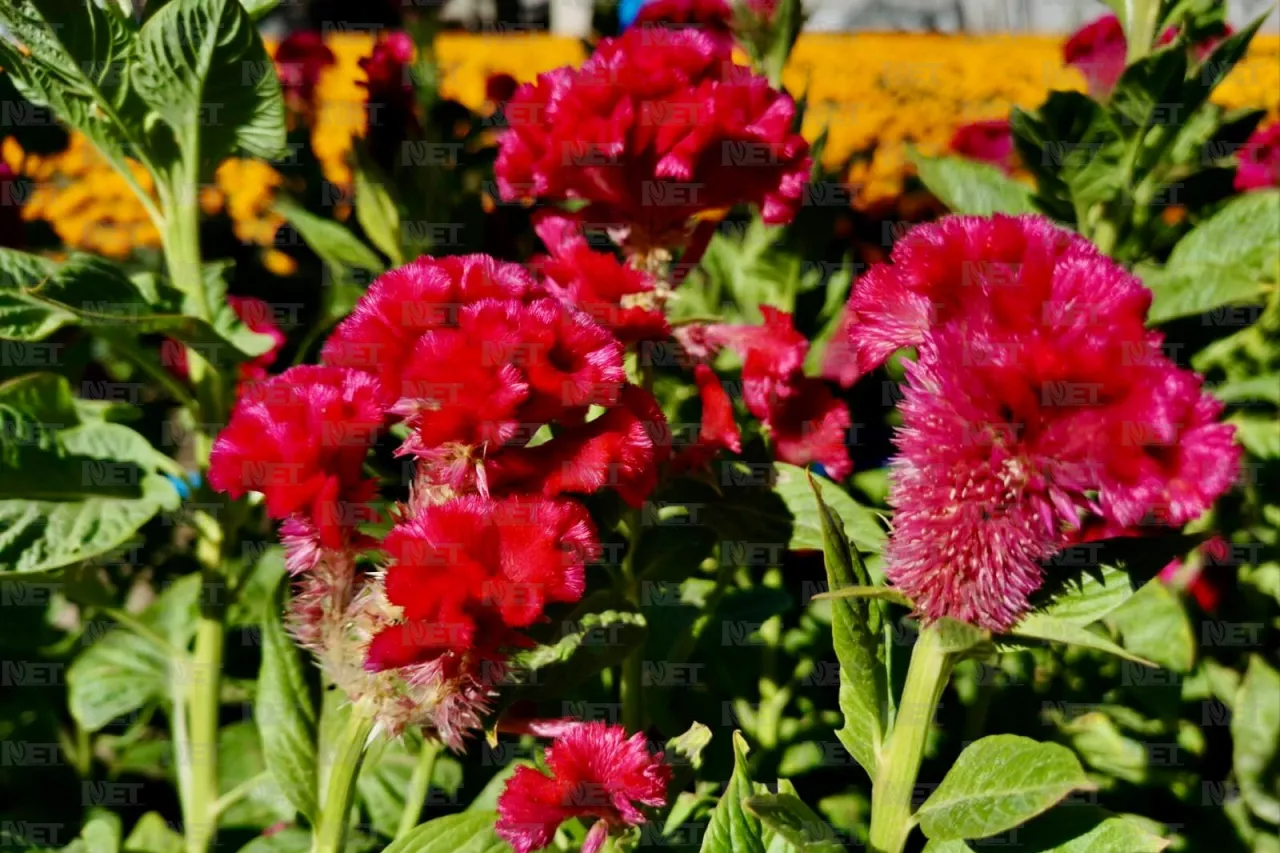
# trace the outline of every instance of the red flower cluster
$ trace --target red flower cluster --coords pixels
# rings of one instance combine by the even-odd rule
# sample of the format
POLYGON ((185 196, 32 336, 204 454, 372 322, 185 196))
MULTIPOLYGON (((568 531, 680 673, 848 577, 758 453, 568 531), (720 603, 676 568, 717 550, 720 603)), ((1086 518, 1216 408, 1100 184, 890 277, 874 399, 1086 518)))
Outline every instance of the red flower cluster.
POLYGON ((1261 127, 1254 131, 1238 154, 1238 165, 1233 187, 1240 193, 1260 189, 1280 187, 1280 122, 1274 122, 1265 127, 1261 127))
POLYGON ((651 755, 642 732, 628 738, 623 727, 590 721, 565 728, 545 753, 550 776, 528 766, 517 769, 499 798, 496 831, 519 853, 529 853, 551 845, 558 825, 572 818, 598 817, 581 846, 582 853, 597 853, 606 840, 610 829, 640 826, 646 819, 636 804, 658 807, 666 804, 666 790, 672 775, 671 768, 662 763, 662 753, 651 755))
POLYGON ((580 230, 577 220, 557 213, 543 212, 535 218, 535 229, 550 253, 549 257, 535 259, 530 263, 544 278, 549 290, 566 304, 583 310, 624 344, 666 339, 671 333, 664 313, 654 298, 655 283, 652 277, 643 271, 623 263, 613 254, 593 250, 580 230))
POLYGON ((298 366, 265 381, 246 384, 229 424, 220 432, 211 452, 209 478, 213 487, 237 499, 249 491, 263 492, 267 514, 279 520, 297 516, 308 524, 324 547, 334 549, 348 548, 355 525, 368 519, 369 512, 361 509, 375 494, 376 482, 363 477, 362 468, 367 451, 377 437, 384 418, 376 380, 358 372, 332 367, 298 366))
POLYGON ((308 109, 313 106, 315 89, 324 69, 335 64, 336 59, 332 51, 324 42, 323 36, 315 30, 303 30, 290 33, 276 48, 274 59, 278 75, 287 100, 297 108, 308 109))
POLYGON ((967 158, 995 166, 1006 173, 1010 173, 1014 170, 1016 163, 1011 127, 1008 119, 995 119, 968 123, 958 128, 950 141, 949 147, 951 151, 967 158))
POLYGON ((728 0, 650 0, 641 7, 632 24, 636 28, 677 27, 695 27, 721 43, 726 51, 732 51, 734 36, 734 10, 728 0))
POLYGON ((1174 559, 1162 569, 1159 575, 1161 581, 1184 590, 1205 613, 1216 613, 1224 597, 1229 593, 1234 581, 1234 565, 1231 543, 1219 536, 1215 536, 1200 545, 1185 563, 1180 559, 1174 559))
POLYGON ((599 558, 600 549, 593 526, 584 507, 568 500, 543 501, 515 497, 497 501, 472 494, 427 507, 394 528, 381 544, 391 561, 385 576, 386 599, 402 609, 404 620, 377 634, 370 646, 366 666, 374 671, 405 666, 452 652, 461 655, 474 651, 487 659, 501 659, 502 648, 524 644, 514 629, 527 627, 540 619, 547 602, 577 602, 585 589, 584 564, 599 558))
POLYGON ((743 358, 742 380, 744 400, 749 411, 769 428, 776 455, 782 461, 802 466, 815 462, 821 464, 832 479, 841 480, 853 471, 847 445, 848 433, 852 423, 847 407, 833 395, 825 381, 804 376, 803 367, 810 343, 792 327, 791 315, 768 306, 761 306, 765 322, 760 326, 713 325, 706 330, 706 339, 712 346, 729 346, 743 358))
POLYGON ((1083 523, 1097 518, 1119 531, 1145 523, 1180 525, 1198 515, 1233 482, 1239 458, 1231 427, 1216 421, 1223 407, 1201 389, 1200 377, 1175 365, 1161 352, 1162 336, 1144 326, 1151 293, 1084 239, 1038 217, 953 217, 915 228, 893 248, 893 265, 876 265, 857 285, 846 310, 843 346, 834 349, 835 373, 850 382, 902 347, 919 346, 919 360, 909 365, 890 501, 896 510, 894 534, 887 552, 889 576, 929 619, 949 616, 996 629, 1009 628, 1027 608, 1028 595, 1041 585, 1041 562, 1072 540, 1083 523))
POLYGON ((691 216, 743 203, 760 204, 766 222, 786 223, 796 214, 810 167, 807 142, 793 130, 795 103, 769 86, 767 80, 733 64, 726 46, 707 34, 689 29, 640 28, 603 41, 581 69, 566 68, 540 75, 536 83, 523 86, 505 108, 507 124, 495 169, 499 189, 505 199, 582 199, 592 203, 587 214, 592 221, 619 223, 629 230, 625 242, 636 251, 683 245, 691 216))

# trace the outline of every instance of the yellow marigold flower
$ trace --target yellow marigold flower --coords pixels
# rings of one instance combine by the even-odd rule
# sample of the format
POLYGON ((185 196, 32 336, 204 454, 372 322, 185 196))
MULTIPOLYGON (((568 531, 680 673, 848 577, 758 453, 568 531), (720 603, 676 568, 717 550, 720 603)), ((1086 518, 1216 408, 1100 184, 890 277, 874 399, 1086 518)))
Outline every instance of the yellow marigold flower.
POLYGON ((262 260, 264 267, 275 275, 285 277, 293 275, 297 268, 297 263, 290 255, 275 249, 269 249, 263 253, 262 260))

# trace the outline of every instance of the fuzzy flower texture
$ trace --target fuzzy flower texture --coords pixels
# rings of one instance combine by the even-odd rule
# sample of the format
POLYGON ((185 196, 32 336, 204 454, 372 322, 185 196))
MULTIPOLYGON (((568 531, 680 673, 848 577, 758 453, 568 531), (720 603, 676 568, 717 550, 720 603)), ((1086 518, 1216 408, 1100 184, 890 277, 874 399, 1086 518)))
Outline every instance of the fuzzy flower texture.
POLYGON ((1233 483, 1240 459, 1231 426, 1218 422, 1223 407, 1201 387, 1201 377, 1176 365, 1162 352, 1162 335, 1145 326, 1151 295, 1143 285, 1084 239, 1037 216, 951 217, 913 229, 894 247, 891 264, 876 265, 859 281, 846 308, 842 333, 828 351, 827 374, 849 385, 904 347, 918 347, 918 360, 908 364, 890 501, 896 512, 886 571, 893 582, 911 596, 925 618, 951 617, 995 630, 1009 629, 1029 608, 1029 598, 1043 583, 1045 561, 1074 541, 1135 533, 1145 525, 1181 525, 1199 515, 1233 483))

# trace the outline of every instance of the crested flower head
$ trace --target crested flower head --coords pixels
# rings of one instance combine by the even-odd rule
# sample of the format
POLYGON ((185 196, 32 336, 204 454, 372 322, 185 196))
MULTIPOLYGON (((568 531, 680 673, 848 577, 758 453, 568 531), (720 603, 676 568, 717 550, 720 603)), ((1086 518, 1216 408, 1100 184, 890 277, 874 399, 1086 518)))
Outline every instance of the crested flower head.
POLYGON ((365 664, 371 672, 429 661, 444 655, 464 655, 475 648, 497 656, 503 648, 523 644, 515 631, 539 621, 548 602, 576 602, 585 590, 584 565, 600 556, 595 530, 585 509, 575 502, 513 497, 498 501, 472 495, 425 507, 392 529, 381 546, 391 559, 383 583, 387 602, 401 609, 402 619, 373 636, 365 664))
POLYGON ((650 755, 644 734, 638 733, 628 738, 623 727, 599 722, 588 722, 565 728, 546 751, 546 763, 551 776, 531 767, 520 767, 511 778, 499 799, 497 831, 519 853, 531 853, 551 845, 558 825, 572 818, 597 818, 582 846, 583 853, 596 853, 604 843, 610 830, 642 825, 646 819, 638 804, 656 807, 666 804, 666 789, 671 777, 671 768, 661 763, 662 754, 650 755))
POLYGON ((1253 190, 1280 187, 1280 120, 1255 130, 1238 153, 1238 165, 1233 187, 1239 192, 1247 192, 1253 190))
POLYGON ((726 51, 732 50, 733 38, 734 10, 729 0, 649 0, 640 9, 631 26, 635 28, 679 27, 693 28, 720 42, 726 51))
POLYGON ((385 31, 379 33, 369 56, 361 59, 359 63, 366 75, 366 140, 371 155, 379 165, 389 172, 394 170, 397 153, 404 139, 417 137, 421 128, 416 112, 416 92, 410 72, 415 50, 412 38, 404 31, 385 31))
POLYGON ((707 34, 689 29, 637 28, 603 42, 580 69, 565 68, 540 75, 536 83, 522 87, 506 108, 507 131, 503 133, 495 173, 504 199, 586 200, 591 221, 616 223, 628 250, 641 253, 684 244, 691 216, 747 202, 759 205, 767 223, 790 222, 798 209, 810 167, 808 144, 792 128, 796 107, 790 97, 771 88, 767 80, 733 64, 725 45, 707 34))
POLYGON ((236 499, 253 490, 263 494, 268 515, 281 520, 298 514, 312 525, 327 548, 339 548, 359 521, 368 519, 366 504, 377 485, 362 474, 364 460, 383 423, 377 381, 364 374, 342 368, 299 366, 262 382, 248 384, 227 425, 218 435, 210 456, 210 485, 236 499))
POLYGON ((906 345, 919 347, 918 361, 908 366, 890 500, 896 511, 887 572, 929 619, 949 616, 996 629, 1009 628, 1028 608, 1028 598, 1042 583, 1041 563, 1069 542, 1082 525, 1096 518, 1117 531, 1143 523, 1180 524, 1200 514, 1232 483, 1239 458, 1230 427, 1216 421, 1222 407, 1202 390, 1199 377, 1172 364, 1160 350, 1161 337, 1144 326, 1151 295, 1138 281, 1084 240, 1040 217, 953 217, 914 229, 894 248, 893 264, 874 267, 859 283, 848 305, 844 354, 853 362, 848 375, 856 377, 906 345))

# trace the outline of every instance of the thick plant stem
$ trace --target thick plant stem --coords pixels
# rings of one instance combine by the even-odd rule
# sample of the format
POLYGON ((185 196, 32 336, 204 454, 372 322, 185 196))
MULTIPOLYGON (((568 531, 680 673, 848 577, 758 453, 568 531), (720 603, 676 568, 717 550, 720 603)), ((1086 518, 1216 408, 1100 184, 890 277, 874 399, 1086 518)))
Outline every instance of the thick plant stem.
POLYGON ((895 723, 879 761, 872 794, 872 810, 869 849, 875 853, 902 853, 915 822, 912 813, 912 796, 923 757, 924 748, 938 702, 946 685, 952 664, 951 656, 943 649, 935 629, 926 626, 921 631, 913 651, 895 723))
POLYGON ((373 717, 358 703, 352 710, 344 729, 334 747, 327 783, 320 806, 320 818, 314 830, 311 853, 338 853, 344 849, 355 785, 374 723, 373 717))
POLYGON ((190 718, 189 732, 190 787, 187 813, 184 817, 187 853, 207 853, 215 834, 217 818, 216 804, 219 797, 217 751, 220 681, 224 640, 224 625, 220 614, 203 614, 197 625, 188 703, 190 718))
POLYGON ((395 837, 400 839, 418 825, 424 801, 429 790, 441 744, 429 739, 424 741, 406 793, 404 806, 395 837))

